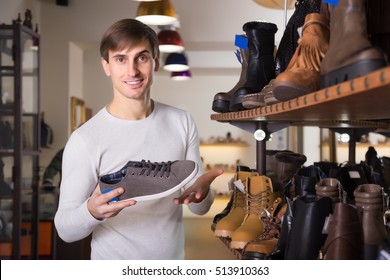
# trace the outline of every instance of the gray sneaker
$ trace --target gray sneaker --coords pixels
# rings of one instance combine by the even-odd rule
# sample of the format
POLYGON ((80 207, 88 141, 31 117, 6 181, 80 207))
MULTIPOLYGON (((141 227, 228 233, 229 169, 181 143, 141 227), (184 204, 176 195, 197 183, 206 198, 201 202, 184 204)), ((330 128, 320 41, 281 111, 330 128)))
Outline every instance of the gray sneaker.
POLYGON ((194 161, 186 160, 179 160, 171 162, 153 162, 143 160, 139 162, 135 161, 130 161, 121 169, 117 172, 101 176, 99 180, 101 192, 106 193, 119 187, 123 187, 125 192, 116 199, 112 201, 133 199, 137 201, 143 201, 161 198, 169 195, 177 191, 185 185, 197 174, 198 166, 194 161))

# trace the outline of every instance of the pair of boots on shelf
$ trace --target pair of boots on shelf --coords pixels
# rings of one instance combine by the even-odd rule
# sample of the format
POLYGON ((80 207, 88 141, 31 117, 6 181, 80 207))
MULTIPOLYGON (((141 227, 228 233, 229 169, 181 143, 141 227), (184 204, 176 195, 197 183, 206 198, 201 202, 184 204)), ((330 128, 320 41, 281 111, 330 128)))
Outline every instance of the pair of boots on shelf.
MULTIPOLYGON (((286 27, 276 56, 276 68, 275 75, 260 90, 237 90, 228 94, 219 93, 215 95, 213 104, 220 99, 231 97, 230 111, 236 111, 255 108, 289 100, 309 93, 327 87, 367 74, 387 65, 387 59, 383 51, 373 46, 368 39, 365 4, 365 0, 339 0, 337 6, 329 5, 320 0, 303 0, 297 2, 296 8, 286 27), (292 56, 286 55, 283 60, 285 64, 288 60, 288 66, 284 69, 280 66, 279 59, 282 52, 289 53, 291 44, 284 44, 285 38, 290 38, 296 32, 298 19, 302 19, 304 14, 304 20, 300 38, 296 45, 292 56)), ((259 73, 246 71, 251 80, 259 79, 259 73)), ((275 64, 262 64, 275 70, 275 64)), ((213 110, 217 112, 225 112, 228 110, 220 110, 213 106, 213 110)), ((249 63, 253 60, 249 54, 249 63)))
POLYGON ((388 235, 384 221, 383 191, 379 185, 373 184, 364 184, 359 186, 354 190, 355 205, 344 203, 336 203, 334 206, 334 211, 328 227, 328 235, 325 243, 323 247, 323 259, 361 259, 372 260, 377 259, 382 248, 388 241, 388 235))
POLYGON ((249 108, 244 107, 244 103, 248 95, 259 94, 263 88, 267 86, 277 75, 285 70, 298 45, 299 34, 297 29, 304 24, 305 16, 310 13, 319 13, 321 0, 297 0, 295 6, 295 11, 287 25, 275 56, 274 57, 275 41, 274 36, 278 28, 272 23, 265 23, 249 22, 244 24, 243 28, 248 39, 248 50, 240 49, 242 60, 241 74, 238 82, 230 91, 217 93, 214 98, 212 107, 213 111, 223 113, 223 112, 244 110, 249 108))
POLYGON ((229 246, 233 249, 241 250, 249 242, 255 239, 262 234, 270 233, 270 223, 267 221, 272 218, 275 223, 280 222, 280 217, 284 214, 285 208, 282 198, 283 186, 296 171, 297 169, 301 168, 306 159, 304 155, 297 154, 291 151, 267 151, 267 166, 273 167, 273 180, 269 177, 261 175, 247 167, 243 166, 238 166, 233 181, 231 198, 225 209, 214 217, 212 229, 217 237, 232 239, 229 246))
POLYGON ((214 97, 212 105, 212 110, 220 113, 232 111, 238 111, 246 109, 242 107, 242 98, 247 94, 260 91, 269 81, 275 77, 274 53, 275 45, 275 34, 277 31, 277 26, 273 23, 252 21, 244 24, 243 29, 248 40, 248 47, 245 49, 240 47, 241 65, 241 72, 239 80, 235 86, 230 91, 217 93, 214 97))
POLYGON ((320 178, 321 172, 315 165, 301 168, 293 178, 294 192, 290 192, 290 196, 286 198, 286 210, 281 223, 272 218, 265 222, 266 226, 265 233, 245 246, 243 252, 243 259, 284 259, 289 260, 330 259, 373 259, 377 258, 382 247, 386 245, 387 234, 384 222, 384 212, 382 188, 378 185, 372 184, 359 185, 354 191, 355 205, 346 203, 346 195, 340 182, 334 178, 320 178))
POLYGON ((229 213, 216 223, 214 234, 218 237, 230 238, 230 249, 243 249, 246 244, 260 235, 264 229, 264 224, 262 220, 262 215, 272 215, 278 208, 282 200, 279 193, 273 189, 272 183, 269 177, 257 174, 255 171, 248 174, 241 173, 237 176, 243 179, 235 181, 235 186, 233 191, 234 199, 233 205, 229 213))

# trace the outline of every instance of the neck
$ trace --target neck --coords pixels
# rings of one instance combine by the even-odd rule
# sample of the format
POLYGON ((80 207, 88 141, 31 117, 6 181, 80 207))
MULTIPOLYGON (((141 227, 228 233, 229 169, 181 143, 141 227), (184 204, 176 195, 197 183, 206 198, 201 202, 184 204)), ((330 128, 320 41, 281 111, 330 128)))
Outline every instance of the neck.
POLYGON ((111 101, 107 106, 107 111, 112 115, 120 119, 127 120, 141 120, 146 118, 152 113, 153 109, 153 102, 151 99, 145 100, 136 100, 132 99, 125 103, 118 103, 111 101))

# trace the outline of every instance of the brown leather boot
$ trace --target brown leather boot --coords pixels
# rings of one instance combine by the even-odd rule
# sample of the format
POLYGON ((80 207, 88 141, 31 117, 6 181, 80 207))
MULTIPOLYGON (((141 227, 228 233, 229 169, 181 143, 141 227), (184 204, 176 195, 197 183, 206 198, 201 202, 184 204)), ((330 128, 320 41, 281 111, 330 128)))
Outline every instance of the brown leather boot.
POLYGON ((265 259, 267 255, 273 252, 278 242, 279 235, 281 228, 281 218, 286 214, 287 205, 282 203, 282 198, 278 197, 274 202, 273 209, 269 214, 261 216, 264 224, 264 230, 262 234, 256 239, 247 243, 243 250, 242 259, 249 260, 256 260, 265 259))
MULTIPOLYGON (((233 201, 231 209, 229 213, 225 217, 218 221, 215 227, 214 235, 218 237, 231 237, 233 232, 240 226, 244 219, 246 215, 246 190, 241 190, 235 186, 233 186, 233 201)), ((256 172, 249 172, 243 171, 241 172, 237 172, 234 177, 234 181, 241 180, 245 187, 247 179, 252 176, 256 176, 259 174, 256 172)))
POLYGON ((379 185, 373 184, 362 184, 357 187, 354 192, 355 200, 355 204, 359 212, 360 218, 362 222, 364 235, 364 251, 365 259, 376 259, 379 253, 381 245, 384 245, 387 239, 387 234, 384 222, 383 196, 382 189, 379 185))
POLYGON ((343 201, 342 198, 342 187, 339 180, 334 178, 323 178, 317 183, 315 187, 316 191, 316 194, 318 198, 325 197, 329 197, 332 199, 333 203, 335 203, 343 201))
POLYGON ((300 168, 302 168, 303 164, 306 162, 307 158, 305 155, 297 153, 290 151, 281 151, 275 155, 278 164, 277 167, 277 181, 280 186, 278 189, 281 193, 284 193, 285 187, 288 183, 293 177, 300 168))
POLYGON ((286 70, 282 73, 278 75, 273 83, 273 93, 276 99, 280 101, 286 101, 315 91, 319 89, 320 77, 320 68, 321 62, 327 52, 329 40, 329 19, 323 15, 316 13, 311 13, 306 16, 304 25, 302 29, 302 36, 298 46, 286 70))
POLYGON ((321 64, 321 88, 328 87, 344 81, 352 79, 371 72, 382 67, 386 66, 387 62, 383 51, 373 46, 368 39, 367 30, 365 0, 338 0, 338 6, 328 5, 330 20, 330 39, 328 51, 321 64))
POLYGON ((243 249, 246 244, 251 241, 254 240, 263 233, 264 227, 263 221, 261 219, 262 211, 271 211, 274 201, 281 195, 277 192, 274 192, 270 178, 263 175, 248 177, 246 189, 247 190, 246 197, 246 215, 241 225, 233 232, 230 245, 230 248, 235 249, 243 249))
POLYGON ((328 227, 328 234, 322 250, 323 254, 323 259, 328 260, 356 260, 363 259, 364 255, 364 245, 363 228, 356 208, 348 204, 339 202, 334 204, 334 208, 332 217, 328 227))
POLYGON ((241 73, 238 81, 234 87, 230 90, 227 92, 220 92, 216 94, 215 93, 214 99, 212 105, 212 110, 220 113, 229 112, 230 101, 232 96, 236 90, 242 86, 245 83, 246 79, 246 74, 248 66, 248 61, 249 53, 248 49, 245 50, 241 48, 239 50, 240 55, 241 69, 241 73))
POLYGON ((275 59, 275 70, 276 76, 285 71, 295 51, 298 46, 298 42, 300 37, 298 31, 304 24, 305 18, 307 14, 314 13, 319 13, 321 5, 322 0, 297 0, 295 3, 295 10, 285 27, 284 32, 279 44, 275 59))

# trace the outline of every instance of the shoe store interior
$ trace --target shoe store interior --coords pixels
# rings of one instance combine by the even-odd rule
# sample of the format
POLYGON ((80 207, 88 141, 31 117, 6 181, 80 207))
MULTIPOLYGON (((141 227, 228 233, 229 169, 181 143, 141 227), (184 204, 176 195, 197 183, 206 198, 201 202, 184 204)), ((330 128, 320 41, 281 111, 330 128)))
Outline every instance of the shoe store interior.
POLYGON ((183 205, 184 247, 186 260, 390 260, 390 70, 390 0, 129 0, 0 0, 0 259, 53 260, 90 260, 91 235, 74 242, 65 242, 59 237, 54 222, 61 192, 62 158, 65 146, 72 133, 94 116, 111 101, 112 81, 105 75, 99 50, 100 41, 106 28, 119 19, 134 18, 148 25, 157 33, 160 51, 160 68, 154 74, 151 95, 153 100, 188 111, 196 124, 201 161, 205 172, 223 168, 223 173, 212 182, 210 188, 215 197, 208 212, 202 215, 194 214, 187 205, 183 205), (148 18, 158 14, 161 23, 148 18))

